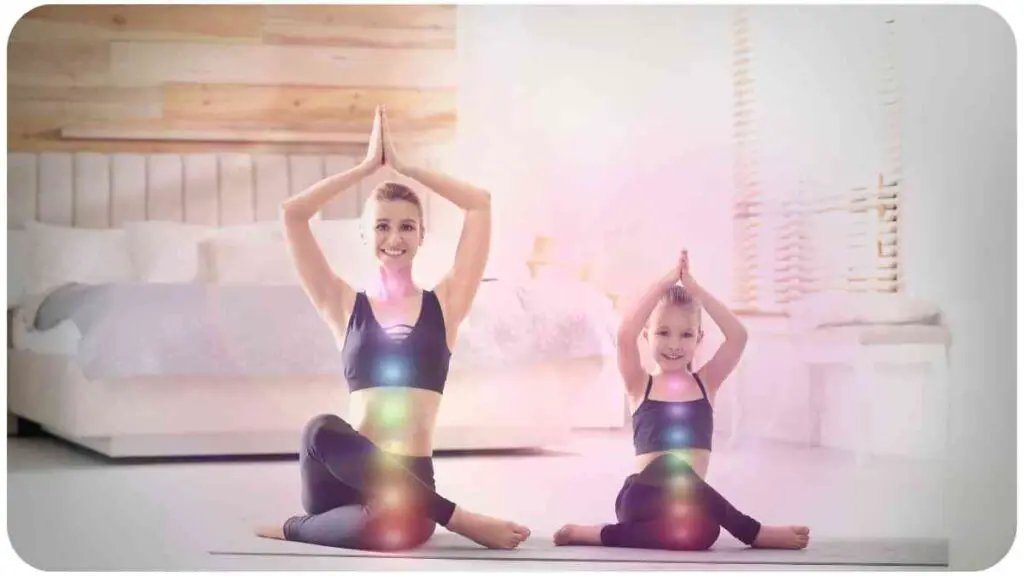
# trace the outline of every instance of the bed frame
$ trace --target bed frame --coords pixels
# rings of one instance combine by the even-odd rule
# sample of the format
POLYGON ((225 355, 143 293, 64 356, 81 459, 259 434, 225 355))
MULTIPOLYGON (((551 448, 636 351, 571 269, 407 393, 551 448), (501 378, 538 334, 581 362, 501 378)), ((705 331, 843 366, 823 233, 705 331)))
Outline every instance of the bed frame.
MULTIPOLYGON (((313 416, 326 412, 346 416, 349 396, 342 378, 298 375, 272 378, 181 378, 153 377, 89 381, 71 358, 12 349, 9 354, 8 410, 17 416, 39 424, 49 433, 111 457, 289 454, 298 450, 301 427, 313 416)), ((437 451, 544 448, 564 443, 572 427, 568 415, 573 394, 587 392, 571 385, 595 381, 603 368, 601 359, 588 358, 503 371, 451 371, 439 413, 434 445, 437 451)))
MULTIPOLYGON (((140 378, 89 381, 70 357, 8 349, 8 413, 38 424, 50 433, 111 457, 291 454, 297 450, 301 428, 313 416, 323 413, 347 414, 347 389, 341 377, 295 375, 271 378, 140 378)), ((276 219, 279 202, 328 174, 352 166, 357 159, 345 156, 219 153, 199 154, 8 153, 8 195, 9 227, 18 229, 29 219, 57 225, 108 229, 133 220, 165 220, 221 226, 276 219)), ((614 359, 599 356, 523 367, 515 370, 467 371, 453 368, 438 417, 435 450, 544 448, 564 443, 574 425, 617 427, 623 425, 624 401, 620 387, 609 376, 614 359)), ((441 226, 455 208, 417 184, 384 170, 361 184, 358 193, 345 195, 322 210, 323 219, 355 218, 371 188, 384 178, 403 181, 421 192, 428 226, 441 226)), ((437 161, 424 154, 427 164, 437 161)))

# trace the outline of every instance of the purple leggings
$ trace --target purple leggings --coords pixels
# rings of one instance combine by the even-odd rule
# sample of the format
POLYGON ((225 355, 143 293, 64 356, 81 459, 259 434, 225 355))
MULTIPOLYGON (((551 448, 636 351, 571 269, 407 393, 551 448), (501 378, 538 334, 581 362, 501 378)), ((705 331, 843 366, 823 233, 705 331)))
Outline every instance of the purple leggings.
POLYGON ((284 524, 284 539, 334 547, 375 550, 407 549, 419 546, 430 538, 437 524, 448 525, 456 505, 436 493, 431 457, 405 457, 386 453, 340 418, 333 415, 320 415, 311 420, 303 429, 300 462, 303 506, 308 515, 290 517, 284 524))
POLYGON ((729 502, 709 485, 681 458, 667 454, 654 460, 640 473, 628 476, 616 500, 616 512, 618 523, 605 526, 601 532, 602 546, 616 547, 679 550, 705 550, 711 547, 720 535, 720 529, 724 528, 741 542, 751 546, 761 527, 760 523, 736 510, 729 502))

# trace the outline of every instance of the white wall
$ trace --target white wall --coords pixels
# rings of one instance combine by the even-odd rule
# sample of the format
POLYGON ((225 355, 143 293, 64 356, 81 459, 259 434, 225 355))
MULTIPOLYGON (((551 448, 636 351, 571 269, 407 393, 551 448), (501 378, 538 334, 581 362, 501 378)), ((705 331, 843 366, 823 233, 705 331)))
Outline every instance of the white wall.
POLYGON ((906 142, 908 289, 916 295, 940 302, 953 332, 951 388, 952 405, 949 495, 952 567, 957 570, 981 570, 999 561, 1010 547, 1016 531, 1016 397, 1015 352, 1016 98, 1016 68, 1014 36, 1005 21, 985 7, 900 8, 904 32, 902 39, 907 104, 906 142))
POLYGON ((494 188, 499 235, 530 236, 539 233, 556 235, 569 248, 606 264, 604 273, 611 284, 630 288, 649 282, 653 275, 670 266, 672 257, 685 242, 707 284, 723 290, 728 284, 730 246, 729 205, 718 200, 731 194, 730 101, 722 96, 731 90, 728 52, 728 10, 719 8, 472 6, 459 10, 459 120, 460 159, 494 188))
POLYGON ((753 7, 749 8, 756 108, 755 123, 758 137, 761 180, 766 194, 784 198, 802 179, 812 183, 824 191, 874 184, 880 170, 884 140, 879 92, 881 85, 879 78, 884 55, 883 25, 891 9, 875 6, 796 6, 792 7, 753 7))

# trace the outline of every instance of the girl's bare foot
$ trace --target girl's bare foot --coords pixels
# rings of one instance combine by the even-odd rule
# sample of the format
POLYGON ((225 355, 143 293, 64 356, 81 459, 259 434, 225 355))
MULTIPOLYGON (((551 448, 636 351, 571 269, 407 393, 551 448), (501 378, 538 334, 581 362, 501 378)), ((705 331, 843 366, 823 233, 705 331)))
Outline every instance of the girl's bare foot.
POLYGON ((466 537, 486 547, 494 549, 514 549, 530 536, 529 528, 511 522, 490 517, 456 508, 446 528, 451 531, 466 537))
POLYGON ((762 526, 754 542, 753 546, 757 548, 790 549, 803 549, 808 545, 810 536, 810 531, 808 527, 802 526, 762 526))
POLYGON ((260 537, 283 540, 285 539, 284 534, 283 526, 260 526, 255 529, 255 534, 260 537))
POLYGON ((578 545, 601 546, 601 531, 604 525, 582 525, 566 524, 555 533, 554 538, 554 542, 556 546, 578 545))

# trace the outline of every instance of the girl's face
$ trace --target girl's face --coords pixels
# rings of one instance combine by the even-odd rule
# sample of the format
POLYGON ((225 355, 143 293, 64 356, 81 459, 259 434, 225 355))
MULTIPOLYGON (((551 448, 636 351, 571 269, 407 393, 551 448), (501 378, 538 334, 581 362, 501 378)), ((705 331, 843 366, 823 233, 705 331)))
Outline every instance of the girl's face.
POLYGON ((644 335, 649 344, 651 353, 662 372, 674 372, 687 370, 695 355, 696 350, 702 338, 700 327, 700 309, 696 306, 684 306, 662 303, 657 306, 652 314, 644 335))

